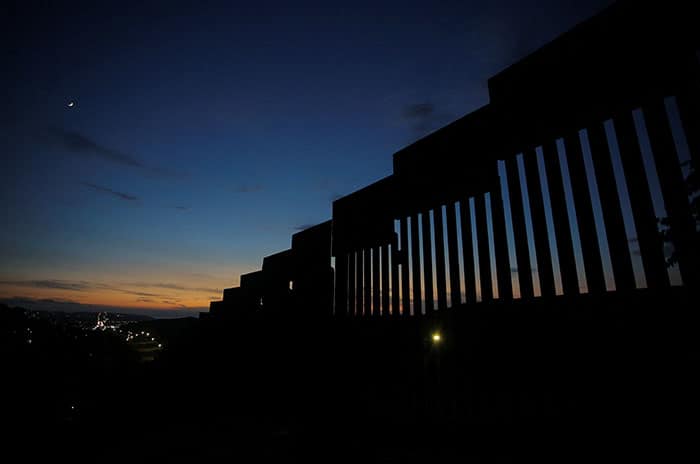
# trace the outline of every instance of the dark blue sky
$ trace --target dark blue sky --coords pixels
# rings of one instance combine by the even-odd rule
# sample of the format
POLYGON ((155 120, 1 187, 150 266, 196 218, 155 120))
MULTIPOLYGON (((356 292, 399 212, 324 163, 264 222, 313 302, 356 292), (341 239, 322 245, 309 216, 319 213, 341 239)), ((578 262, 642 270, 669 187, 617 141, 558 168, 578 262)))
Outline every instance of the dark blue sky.
POLYGON ((0 298, 44 298, 90 305, 192 309, 206 306, 225 287, 237 284, 239 274, 257 269, 263 256, 287 248, 296 229, 330 218, 332 200, 391 173, 391 154, 420 137, 487 102, 486 79, 611 2, 604 0, 562 1, 497 1, 357 2, 149 2, 140 3, 67 2, 44 8, 25 1, 10 7, 9 54, 6 107, 0 118, 0 190, 5 220, 0 235, 0 298))

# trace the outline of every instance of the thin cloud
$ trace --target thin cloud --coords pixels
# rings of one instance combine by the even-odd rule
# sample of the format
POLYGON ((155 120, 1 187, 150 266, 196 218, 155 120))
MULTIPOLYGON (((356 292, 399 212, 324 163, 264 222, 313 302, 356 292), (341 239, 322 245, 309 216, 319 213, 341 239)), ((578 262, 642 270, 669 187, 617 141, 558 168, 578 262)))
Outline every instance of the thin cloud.
POLYGON ((161 303, 166 304, 183 309, 185 309, 188 307, 177 300, 162 300, 161 303))
POLYGON ((205 293, 217 293, 222 290, 214 288, 192 287, 177 284, 167 283, 158 283, 136 282, 130 282, 123 284, 130 287, 151 288, 160 288, 172 290, 189 291, 193 291, 205 293))
POLYGON ((107 290, 132 295, 143 298, 168 298, 172 296, 157 293, 132 289, 148 289, 150 288, 212 294, 220 293, 222 289, 205 287, 193 287, 170 283, 125 282, 112 285, 99 282, 61 280, 57 279, 45 279, 43 280, 10 280, 0 281, 0 285, 7 286, 14 286, 34 288, 53 289, 68 290, 78 292, 83 292, 91 290, 107 290))
POLYGON ((164 296, 162 295, 153 293, 141 292, 137 292, 125 289, 123 289, 116 287, 106 287, 106 289, 131 295, 142 297, 152 297, 159 298, 164 296))
POLYGON ((48 279, 46 280, 26 280, 0 281, 0 285, 7 286, 14 286, 43 289, 66 290, 77 292, 86 292, 92 290, 105 290, 142 297, 150 297, 161 298, 166 295, 136 291, 131 290, 98 282, 73 281, 48 279))
POLYGON ((139 198, 136 196, 122 192, 117 191, 110 189, 110 188, 87 182, 81 182, 81 184, 94 190, 112 195, 120 199, 128 201, 139 201, 139 198))
POLYGON ((182 177, 182 175, 162 168, 149 166, 135 156, 124 152, 107 147, 88 137, 78 132, 58 127, 52 127, 47 130, 47 135, 41 137, 42 140, 51 147, 64 150, 71 154, 85 158, 96 159, 102 160, 117 165, 137 169, 152 175, 171 177, 182 177))
POLYGON ((190 207, 182 206, 175 206, 174 209, 181 211, 189 211, 191 209, 190 207))
POLYGON ((104 146, 89 138, 77 132, 71 131, 61 128, 54 127, 49 129, 50 140, 56 145, 72 153, 82 156, 94 158, 98 158, 120 165, 138 168, 148 169, 140 160, 133 156, 104 146))
POLYGON ((43 303, 58 304, 79 304, 78 302, 71 300, 60 299, 50 298, 46 298, 37 300, 43 303))
POLYGON ((416 103, 408 105, 402 109, 402 113, 403 117, 410 120, 415 119, 424 119, 434 114, 435 110, 435 104, 428 102, 422 103, 416 103))
POLYGON ((189 278, 202 279, 206 279, 213 280, 217 278, 217 277, 204 273, 188 273, 185 275, 189 278))
POLYGON ((441 127, 447 122, 453 118, 447 111, 438 110, 436 104, 430 102, 419 102, 406 105, 401 109, 401 116, 402 122, 408 124, 413 136, 423 136, 441 127))
POLYGON ((53 289, 77 291, 85 291, 91 289, 92 287, 90 283, 81 281, 75 282, 76 281, 53 280, 29 280, 27 281, 0 281, 0 285, 25 287, 34 288, 53 289))
POLYGON ((33 298, 25 296, 12 296, 14 297, 0 299, 1 302, 10 306, 22 307, 26 309, 35 309, 36 305, 42 307, 37 309, 43 309, 47 306, 52 306, 52 309, 67 308, 71 308, 75 306, 79 306, 82 305, 78 302, 71 300, 52 298, 33 298))

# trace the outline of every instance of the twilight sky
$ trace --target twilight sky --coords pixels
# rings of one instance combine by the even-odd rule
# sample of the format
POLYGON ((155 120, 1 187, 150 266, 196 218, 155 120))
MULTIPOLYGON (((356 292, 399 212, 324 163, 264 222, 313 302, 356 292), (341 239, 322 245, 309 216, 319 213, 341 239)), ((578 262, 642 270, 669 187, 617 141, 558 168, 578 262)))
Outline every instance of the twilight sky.
POLYGON ((0 234, 0 299, 16 303, 46 300, 71 308, 103 306, 143 311, 170 310, 169 315, 203 309, 226 288, 237 284, 240 274, 258 269, 264 256, 290 247, 290 235, 302 227, 330 219, 332 201, 391 173, 391 153, 487 102, 486 79, 611 2, 607 0, 544 0, 434 1, 417 2, 179 2, 56 2, 50 8, 23 1, 9 7, 8 52, 5 67, 5 111, 0 113, 0 191, 4 219, 0 234))

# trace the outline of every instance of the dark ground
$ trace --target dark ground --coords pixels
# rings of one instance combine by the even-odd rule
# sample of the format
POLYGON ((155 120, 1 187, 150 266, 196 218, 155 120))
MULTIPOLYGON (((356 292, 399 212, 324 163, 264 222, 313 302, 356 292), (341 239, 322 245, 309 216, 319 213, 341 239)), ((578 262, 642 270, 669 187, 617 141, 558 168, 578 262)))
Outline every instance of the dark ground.
POLYGON ((577 306, 563 306, 561 300, 531 304, 493 304, 449 310, 429 318, 406 320, 306 321, 296 318, 258 316, 225 324, 210 320, 144 321, 168 346, 153 363, 143 363, 131 347, 106 333, 81 338, 67 329, 27 319, 22 312, 2 308, 2 340, 5 453, 31 461, 37 458, 86 462, 164 461, 227 462, 516 462, 528 458, 552 462, 665 459, 698 453, 691 445, 699 410, 697 374, 699 355, 694 299, 680 291, 663 297, 646 292, 601 298, 581 297, 577 306), (22 329, 31 327, 33 344, 27 344, 22 329), (442 342, 435 346, 429 336, 439 330, 442 342))

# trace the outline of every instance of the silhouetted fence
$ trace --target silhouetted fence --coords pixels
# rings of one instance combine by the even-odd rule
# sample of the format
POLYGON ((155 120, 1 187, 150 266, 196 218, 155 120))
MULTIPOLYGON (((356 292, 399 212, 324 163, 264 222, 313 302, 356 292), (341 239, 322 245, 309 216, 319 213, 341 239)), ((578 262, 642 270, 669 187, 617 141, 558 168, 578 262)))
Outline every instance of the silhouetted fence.
POLYGON ((662 292, 676 285, 695 289, 700 283, 698 236, 685 178, 691 165, 697 167, 700 150, 700 65, 698 59, 698 29, 693 21, 692 7, 680 2, 622 2, 614 5, 489 80, 490 103, 394 154, 392 175, 334 202, 332 220, 294 235, 291 249, 264 259, 262 271, 242 276, 240 289, 225 290, 223 302, 212 302, 211 315, 266 309, 283 312, 287 306, 315 314, 362 317, 422 315, 452 307, 496 300, 574 297, 583 293, 630 292, 643 288, 662 292), (659 217, 667 218, 670 242, 664 242, 659 217), (677 258, 677 266, 666 265, 672 251, 677 258))

